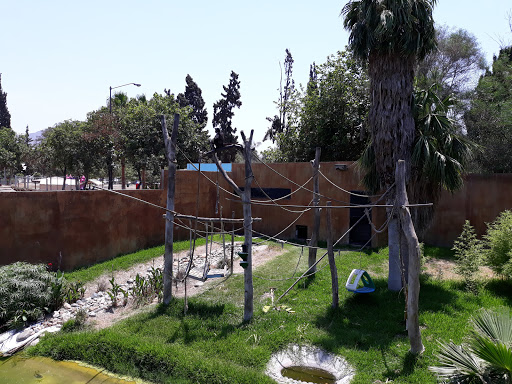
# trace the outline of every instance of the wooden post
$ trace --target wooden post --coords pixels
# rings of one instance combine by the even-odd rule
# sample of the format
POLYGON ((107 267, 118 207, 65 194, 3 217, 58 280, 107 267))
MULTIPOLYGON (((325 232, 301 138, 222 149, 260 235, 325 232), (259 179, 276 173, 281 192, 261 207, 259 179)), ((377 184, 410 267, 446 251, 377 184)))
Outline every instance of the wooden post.
POLYGON ((231 178, 230 178, 222 167, 216 153, 213 153, 215 163, 219 171, 229 184, 242 199, 244 219, 244 244, 248 253, 247 258, 248 266, 244 270, 244 285, 245 289, 244 300, 244 315, 243 320, 246 322, 251 320, 253 315, 253 292, 252 269, 252 221, 251 198, 251 185, 254 178, 251 165, 252 151, 253 130, 252 129, 248 140, 242 130, 241 135, 244 143, 243 152, 245 163, 245 184, 243 192, 231 178))
POLYGON ((227 263, 226 255, 226 251, 225 246, 226 246, 225 242, 224 223, 222 220, 223 216, 223 211, 222 213, 223 208, 221 204, 220 209, 220 210, 219 210, 221 222, 220 222, 222 238, 223 250, 223 257, 224 267, 226 267, 227 263))
MULTIPOLYGON (((316 267, 315 263, 317 255, 318 238, 319 234, 320 218, 320 208, 314 208, 314 217, 312 233, 311 239, 309 245, 312 248, 309 248, 308 266, 311 268, 311 273, 316 273, 316 267)), ((314 162, 312 163, 313 171, 313 206, 318 206, 320 198, 319 195, 319 178, 318 174, 320 157, 321 153, 321 148, 317 147, 316 149, 314 162)))
POLYGON ((163 304, 168 305, 172 299, 173 260, 173 237, 174 217, 170 211, 174 211, 175 201, 176 158, 176 145, 180 115, 176 113, 174 117, 173 129, 170 138, 168 133, 165 116, 163 115, 160 116, 166 153, 168 161, 168 177, 167 200, 166 225, 165 230, 165 245, 163 278, 164 282, 163 293, 163 304))
MULTIPOLYGON (((234 254, 234 247, 235 229, 235 225, 233 221, 232 226, 231 247, 231 258, 230 273, 232 276, 233 272, 234 254)), ((235 213, 236 212, 232 211, 232 219, 236 218, 235 217, 235 213)))
POLYGON ((208 230, 209 226, 208 227, 208 222, 205 222, 205 240, 206 238, 205 245, 205 253, 206 251, 205 258, 205 263, 208 257, 208 252, 209 238, 209 234, 208 230))
MULTIPOLYGON (((339 303, 338 280, 337 269, 335 262, 333 246, 333 236, 331 216, 331 208, 326 208, 327 224, 327 248, 329 264, 331 273, 332 293, 332 308, 339 308, 339 303)), ((331 201, 327 201, 327 206, 331 206, 331 201)))
POLYGON ((409 210, 406 205, 408 204, 408 199, 406 189, 406 182, 405 175, 406 169, 404 160, 399 160, 397 164, 395 177, 397 192, 396 197, 399 210, 402 230, 403 234, 406 238, 409 252, 408 284, 407 313, 407 329, 411 348, 410 352, 414 354, 419 354, 424 351, 424 347, 422 343, 419 325, 419 301, 420 283, 419 279, 420 271, 420 258, 421 254, 420 247, 409 210))

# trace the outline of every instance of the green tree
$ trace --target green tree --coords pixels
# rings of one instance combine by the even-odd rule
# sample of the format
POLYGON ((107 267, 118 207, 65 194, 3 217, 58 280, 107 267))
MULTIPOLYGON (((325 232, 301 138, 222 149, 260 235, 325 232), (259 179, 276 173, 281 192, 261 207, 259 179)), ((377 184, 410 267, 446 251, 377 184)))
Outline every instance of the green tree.
POLYGON ((76 155, 79 148, 79 144, 81 135, 81 129, 82 121, 67 120, 43 131, 43 134, 40 146, 47 152, 50 160, 52 169, 58 171, 64 178, 62 189, 65 190, 66 180, 66 175, 75 171, 77 166, 76 155))
MULTIPOLYGON (((224 145, 238 144, 238 140, 236 133, 237 129, 232 124, 232 119, 234 115, 233 108, 240 108, 242 104, 241 100, 239 75, 232 71, 231 70, 230 80, 228 86, 223 86, 224 93, 221 93, 222 98, 213 104, 214 111, 212 124, 214 128, 219 128, 223 136, 224 145)), ((218 154, 219 158, 222 162, 234 162, 236 155, 236 150, 232 148, 221 152, 218 154)))
MULTIPOLYGON (((412 149, 411 166, 411 175, 407 187, 410 201, 417 203, 434 203, 434 207, 422 207, 411 212, 417 234, 421 238, 431 224, 435 207, 441 195, 443 189, 454 192, 461 188, 463 184, 463 175, 474 154, 480 148, 465 136, 458 132, 454 120, 449 117, 449 111, 454 102, 452 97, 448 97, 442 100, 437 94, 438 86, 434 84, 426 89, 415 88, 414 97, 414 105, 415 135, 412 149)), ((372 192, 376 193, 381 185, 376 165, 376 160, 372 145, 368 145, 359 162, 366 171, 363 181, 364 185, 372 192)))
POLYGON ((492 67, 480 79, 473 95, 469 110, 465 116, 465 121, 468 137, 482 145, 485 149, 476 157, 474 167, 476 171, 494 173, 507 173, 512 172, 512 151, 510 145, 512 141, 512 46, 500 50, 498 57, 494 57, 492 67))
POLYGON ((461 233, 457 240, 455 240, 452 249, 454 251, 457 262, 456 271, 458 273, 463 277, 466 285, 466 289, 473 292, 477 292, 477 274, 482 261, 482 255, 483 251, 482 244, 478 239, 475 231, 468 220, 466 220, 461 233))
POLYGON ((303 151, 306 155, 302 161, 308 161, 314 157, 314 153, 317 146, 322 147, 321 161, 350 160, 357 160, 365 148, 366 140, 364 136, 364 127, 369 108, 369 80, 364 67, 356 60, 350 52, 345 51, 329 57, 325 63, 317 67, 313 64, 310 70, 310 79, 302 105, 299 128, 304 133, 300 136, 308 138, 297 145, 308 146, 303 151))
POLYGON ((357 160, 365 148, 364 127, 369 108, 368 77, 364 67, 356 60, 350 52, 346 51, 329 56, 326 62, 318 66, 313 63, 310 68, 309 82, 305 91, 296 90, 288 96, 287 117, 288 131, 275 134, 276 148, 264 151, 263 155, 267 160, 282 161, 310 161, 314 156, 316 146, 322 147, 322 161, 347 160, 357 160))
POLYGON ((126 152, 128 161, 133 165, 140 179, 143 170, 149 170, 152 175, 159 178, 162 167, 166 165, 164 146, 159 117, 162 113, 171 117, 175 113, 180 113, 180 124, 178 128, 178 135, 177 144, 178 148, 177 157, 178 167, 185 167, 188 161, 198 161, 200 152, 206 151, 208 147, 208 137, 199 129, 197 124, 194 120, 192 109, 188 107, 180 108, 173 95, 169 93, 164 96, 156 92, 150 100, 130 99, 122 125, 126 139, 126 152))
POLYGON ((454 93, 458 99, 462 99, 464 93, 468 91, 471 85, 481 71, 485 69, 485 59, 480 47, 475 36, 463 29, 452 31, 447 26, 441 26, 436 29, 436 36, 438 44, 438 49, 433 51, 427 55, 423 61, 419 63, 417 75, 420 82, 419 86, 423 88, 427 88, 434 84, 438 84, 440 87, 439 94, 441 98, 445 98, 454 93))
POLYGON ((11 128, 11 120, 10 122, 11 116, 7 107, 7 93, 2 90, 1 81, 1 72, 0 74, 0 129, 3 128, 11 128))
MULTIPOLYGON (((368 121, 370 127, 377 174, 385 190, 390 189, 395 180, 395 167, 399 159, 405 160, 407 168, 410 168, 413 141, 415 136, 415 127, 413 109, 413 86, 416 64, 436 47, 434 24, 432 13, 436 0, 409 0, 405 1, 385 0, 377 2, 372 0, 362 0, 348 2, 342 10, 345 28, 350 32, 349 45, 355 56, 368 64, 368 71, 370 79, 370 108, 368 121)), ((402 286, 399 238, 398 213, 394 213, 390 210, 388 214, 392 215, 388 226, 389 260, 388 288, 392 290, 400 290, 402 286)), ((394 202, 395 194, 392 190, 387 196, 388 205, 394 202)), ((406 169, 407 179, 410 174, 410 169, 406 169)))
POLYGON ((7 127, 3 127, 0 130, 0 167, 4 172, 4 176, 11 175, 15 174, 21 171, 21 162, 22 148, 21 143, 19 138, 16 134, 11 128, 7 127))
POLYGON ((508 278, 512 278, 512 211, 506 210, 501 213, 493 222, 487 225, 487 232, 484 238, 486 246, 486 260, 488 265, 492 268, 495 273, 508 278))
POLYGON ((187 74, 186 79, 186 85, 185 92, 178 94, 177 101, 181 109, 187 106, 191 106, 193 110, 192 117, 193 122, 197 124, 199 130, 204 130, 208 120, 208 114, 206 109, 204 100, 202 96, 202 91, 189 74, 187 74))

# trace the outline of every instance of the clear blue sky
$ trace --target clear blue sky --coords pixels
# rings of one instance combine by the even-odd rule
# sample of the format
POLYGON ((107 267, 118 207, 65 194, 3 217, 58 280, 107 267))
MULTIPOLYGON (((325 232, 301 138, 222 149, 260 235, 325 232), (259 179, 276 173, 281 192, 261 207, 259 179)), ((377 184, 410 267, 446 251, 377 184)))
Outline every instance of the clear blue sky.
MULTIPOLYGON (((141 83, 142 87, 127 86, 121 89, 131 97, 144 93, 147 97, 166 88, 176 94, 184 91, 186 74, 190 74, 202 90, 208 111, 210 129, 214 102, 218 100, 232 69, 240 75, 243 107, 235 111, 234 126, 247 132, 254 128, 256 141, 261 141, 268 124, 264 117, 274 115, 276 111, 273 101, 277 99, 280 75, 279 63, 283 61, 286 48, 290 49, 295 61, 293 70, 296 83, 306 84, 311 62, 323 63, 328 55, 344 49, 348 39, 339 14, 346 1, 263 0, 256 3, 238 0, 196 1, 155 0, 137 1, 70 1, 2 0, 0 4, 2 27, 0 66, 3 90, 8 94, 7 99, 13 130, 23 133, 27 124, 32 134, 67 119, 85 120, 87 113, 107 103, 110 87, 132 82, 141 83)), ((477 37, 489 63, 501 44, 512 42, 507 16, 512 10, 512 0, 439 0, 434 13, 436 22, 450 27, 466 29, 477 37)))

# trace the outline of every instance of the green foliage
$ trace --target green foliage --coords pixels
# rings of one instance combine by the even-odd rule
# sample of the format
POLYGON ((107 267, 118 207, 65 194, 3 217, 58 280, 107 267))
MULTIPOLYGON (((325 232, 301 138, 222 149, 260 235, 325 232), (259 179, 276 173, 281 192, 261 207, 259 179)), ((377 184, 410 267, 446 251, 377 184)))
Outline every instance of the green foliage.
POLYGON ((433 84, 440 84, 440 94, 443 99, 452 94, 456 95, 458 99, 462 97, 475 78, 485 67, 485 58, 475 36, 469 32, 463 29, 452 30, 445 26, 439 26, 435 29, 438 48, 427 55, 424 60, 419 63, 417 75, 422 87, 427 88, 433 84))
POLYGON ((494 58, 492 69, 486 71, 485 75, 481 77, 473 95, 469 110, 465 116, 465 121, 469 138, 482 145, 485 149, 476 159, 474 166, 476 171, 491 173, 507 173, 512 172, 512 153, 510 145, 512 138, 512 46, 500 50, 499 56, 494 58))
POLYGON ((487 225, 487 233, 484 237, 487 249, 486 254, 486 260, 488 264, 497 274, 510 278, 512 277, 512 211, 506 210, 501 213, 493 222, 487 225))
POLYGON ((109 281, 112 287, 108 289, 107 292, 112 302, 112 303, 113 308, 118 306, 118 297, 121 293, 123 295, 125 299, 124 303, 126 304, 126 300, 128 296, 128 292, 126 290, 122 289, 120 285, 116 282, 114 276, 112 276, 112 277, 109 281))
MULTIPOLYGON (((187 74, 186 79, 186 85, 185 92, 178 94, 177 99, 178 103, 181 109, 188 106, 192 107, 193 112, 191 115, 192 120, 197 124, 198 130, 202 131, 206 126, 208 119, 208 114, 206 109, 204 100, 202 96, 202 91, 199 87, 194 81, 191 76, 187 74)), ((203 133, 207 136, 207 132, 203 133)))
POLYGON ((24 325, 28 322, 38 320, 46 313, 56 309, 61 301, 62 290, 58 288, 62 280, 62 276, 57 277, 55 273, 49 272, 46 265, 42 264, 34 265, 22 262, 17 262, 9 265, 0 267, 0 329, 8 327, 16 327, 24 325))
POLYGON ((18 135, 10 128, 0 128, 0 168, 7 168, 11 174, 16 174, 22 171, 22 165, 21 167, 23 148, 23 142, 22 138, 18 135))
MULTIPOLYGON (((321 161, 328 161, 340 160, 340 156, 346 160, 356 160, 361 154, 365 146, 364 127, 369 107, 369 95, 368 90, 369 80, 365 68, 356 60, 350 52, 344 51, 328 57, 326 62, 318 66, 311 65, 310 78, 306 91, 294 89, 288 96, 286 109, 287 123, 286 129, 279 131, 274 130, 273 137, 277 145, 276 149, 268 150, 262 154, 267 160, 280 161, 310 161, 314 156, 316 146, 322 147, 321 161)), ((272 122, 273 126, 278 123, 277 115, 272 122)), ((278 108, 283 108, 278 101, 278 108)))
POLYGON ((433 372, 437 373, 440 379, 458 383, 467 382, 496 383, 510 383, 512 371, 512 318, 508 309, 503 309, 499 311, 491 311, 485 310, 476 315, 472 320, 473 329, 466 344, 458 345, 452 342, 446 343, 441 343, 441 348, 438 355, 440 366, 430 367, 433 372))
POLYGON ((457 240, 455 240, 452 249, 454 251, 457 263, 456 272, 461 275, 464 279, 466 287, 469 291, 476 292, 478 287, 477 280, 477 274, 482 261, 482 256, 483 250, 481 242, 477 238, 475 231, 468 220, 466 220, 461 233, 457 240))
MULTIPOLYGON (((286 247, 288 252, 254 271, 255 280, 254 293, 256 311, 251 323, 243 323, 244 282, 242 275, 234 275, 224 281, 215 282, 214 288, 189 299, 189 309, 184 316, 182 299, 176 299, 168 306, 161 305, 122 321, 107 329, 97 331, 50 335, 46 336, 29 352, 60 359, 80 360, 115 372, 143 378, 155 382, 210 383, 271 383, 263 372, 272 353, 282 350, 292 343, 311 344, 346 358, 357 372, 351 384, 363 384, 379 382, 435 384, 438 380, 428 367, 437 364, 438 339, 449 340, 460 343, 468 331, 465 325, 470 317, 482 307, 492 309, 507 305, 512 299, 512 290, 509 282, 497 279, 486 284, 477 296, 460 289, 460 282, 422 278, 420 322, 426 351, 422 356, 414 358, 408 354, 409 345, 403 323, 403 297, 387 290, 386 274, 388 252, 385 247, 378 252, 343 252, 337 259, 338 275, 347 277, 353 268, 362 268, 370 272, 377 289, 370 296, 355 295, 340 288, 340 309, 331 310, 331 278, 328 267, 321 266, 315 280, 299 284, 275 305, 291 307, 294 312, 271 310, 265 313, 262 308, 272 304, 269 294, 271 288, 275 288, 276 297, 285 291, 293 280, 280 280, 291 275, 300 256, 300 248, 286 247)), ((426 255, 451 258, 451 250, 426 247, 426 255)), ((307 270, 307 259, 302 258, 298 273, 307 270)))
POLYGON ((1 72, 0 75, 0 130, 2 130, 2 128, 11 128, 11 120, 10 122, 11 116, 7 107, 7 93, 3 91, 1 84, 1 72))
POLYGON ((61 332, 73 332, 83 330, 85 327, 86 321, 88 317, 88 314, 86 310, 82 308, 81 308, 77 310, 77 311, 74 318, 70 319, 62 324, 61 332))
POLYGON ((161 269, 152 267, 149 276, 146 278, 137 274, 134 282, 134 286, 132 292, 133 299, 136 306, 143 305, 152 302, 154 298, 158 298, 158 302, 161 302, 163 297, 163 273, 161 269))
MULTIPOLYGON (((234 115, 233 108, 240 108, 242 104, 241 100, 239 75, 231 70, 230 79, 228 86, 223 86, 224 93, 221 93, 221 97, 213 106, 214 110, 212 123, 214 128, 219 128, 223 138, 224 145, 236 144, 238 141, 236 134, 237 129, 232 126, 232 119, 234 115)), ((219 158, 222 162, 234 162, 236 154, 236 150, 232 149, 228 149, 218 154, 219 158)))
POLYGON ((356 55, 365 61, 373 54, 384 55, 394 55, 413 56, 421 59, 436 48, 434 24, 432 13, 437 0, 411 0, 407 1, 385 0, 381 1, 365 0, 354 0, 348 2, 343 8, 342 13, 344 17, 344 26, 349 32, 349 45, 356 55))

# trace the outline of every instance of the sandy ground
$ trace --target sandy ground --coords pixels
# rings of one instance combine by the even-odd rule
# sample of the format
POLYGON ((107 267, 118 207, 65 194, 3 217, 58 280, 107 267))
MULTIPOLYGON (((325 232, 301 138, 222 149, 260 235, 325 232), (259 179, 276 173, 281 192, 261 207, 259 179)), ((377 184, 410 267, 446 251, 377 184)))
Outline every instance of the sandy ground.
MULTIPOLYGON (((134 306, 131 297, 125 306, 121 305, 115 308, 110 308, 104 312, 99 312, 96 317, 89 320, 90 324, 96 329, 101 329, 109 326, 120 320, 140 312, 149 310, 156 305, 156 300, 151 304, 141 307, 134 306)), ((144 275, 151 267, 163 269, 163 255, 150 261, 136 265, 127 270, 114 272, 115 281, 119 284, 124 284, 130 279, 134 279, 137 274, 144 275)), ((276 246, 270 247, 264 243, 263 245, 253 246, 253 267, 256 268, 275 258, 286 251, 276 246)), ((212 288, 226 280, 230 276, 222 278, 207 279, 204 283, 191 279, 187 279, 187 296, 190 297, 212 288)), ((106 274, 85 285, 86 290, 85 297, 89 297, 96 292, 100 291, 104 291, 110 287, 109 280, 113 274, 106 274)), ((176 286, 173 286, 173 295, 176 297, 184 297, 184 284, 180 283, 176 286)), ((235 259, 233 274, 239 274, 243 273, 243 269, 235 259)), ((187 255, 187 250, 175 254, 175 259, 179 259, 187 255)), ((221 249, 221 245, 216 244, 212 245, 214 250, 221 249)), ((197 252, 204 252, 204 250, 198 249, 197 252)))

